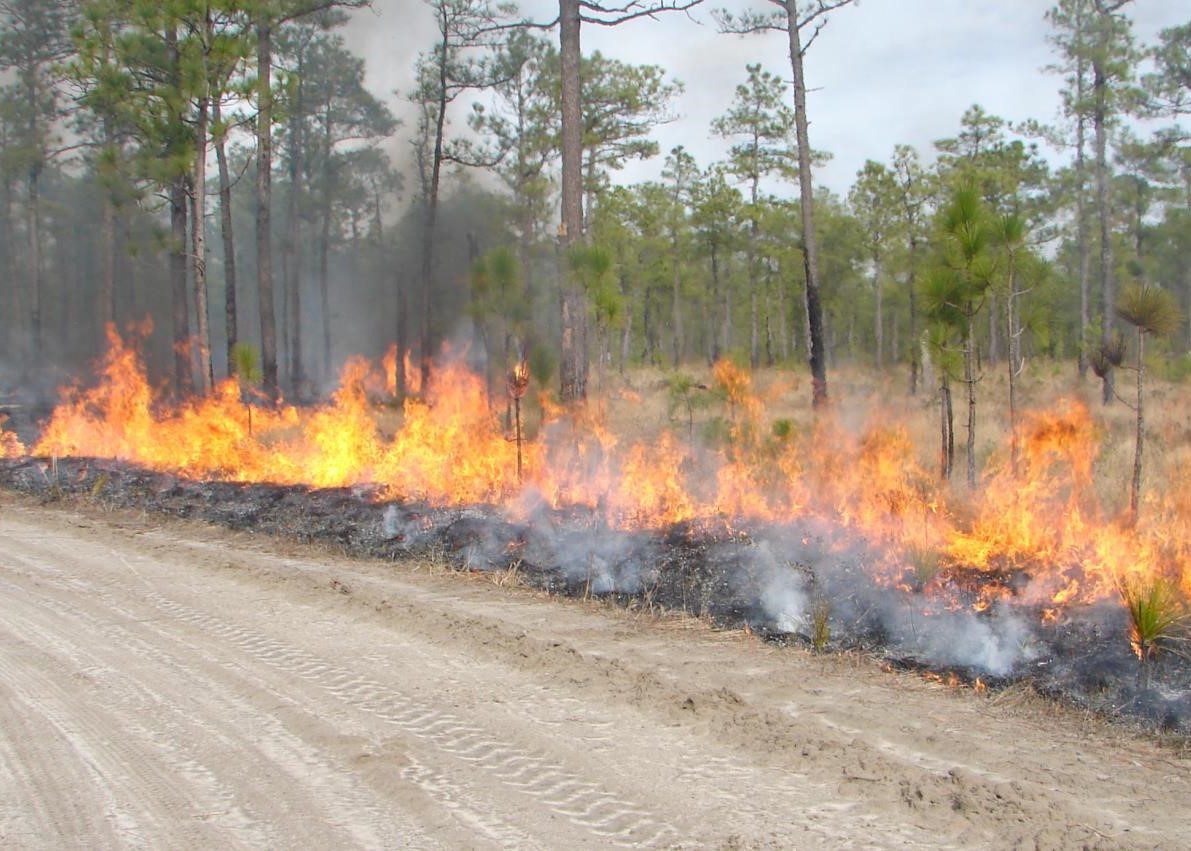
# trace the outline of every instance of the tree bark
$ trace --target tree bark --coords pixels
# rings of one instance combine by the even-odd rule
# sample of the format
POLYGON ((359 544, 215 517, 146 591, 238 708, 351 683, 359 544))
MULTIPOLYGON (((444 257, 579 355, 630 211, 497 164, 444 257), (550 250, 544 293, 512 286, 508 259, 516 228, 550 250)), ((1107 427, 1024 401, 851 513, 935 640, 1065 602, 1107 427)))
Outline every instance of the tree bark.
POLYGON ((793 0, 786 0, 784 5, 787 16, 790 58, 792 63, 796 134, 798 150, 800 198, 804 262, 806 279, 806 303, 809 328, 810 366, 812 377, 812 399, 814 407, 822 407, 827 401, 828 397, 822 311, 819 284, 818 250, 814 222, 814 203, 806 102, 806 86, 796 4, 793 0))
MULTIPOLYGON (((721 330, 716 327, 716 311, 721 309, 718 252, 717 244, 712 242, 710 249, 711 292, 708 318, 712 324, 710 331, 709 365, 713 365, 721 357, 721 330)), ((719 323, 722 327, 722 317, 719 323)))
POLYGON ((1090 271, 1091 259, 1087 223, 1085 192, 1087 183, 1085 150, 1086 146, 1086 120, 1084 112, 1086 61, 1083 50, 1083 4, 1077 4, 1076 15, 1077 38, 1076 87, 1077 112, 1076 117, 1076 154, 1075 158, 1076 198, 1076 228, 1080 301, 1080 335, 1078 349, 1078 373, 1081 380, 1086 379, 1089 361, 1087 348, 1091 316, 1090 271))
MULTIPOLYGON (((581 57, 580 30, 580 0, 560 0, 561 117, 562 121, 561 246, 564 252, 583 238, 582 179, 582 131, 580 67, 581 57)), ((586 399, 588 370, 587 315, 585 295, 569 275, 563 283, 561 303, 561 332, 560 395, 563 402, 578 402, 586 399)))
POLYGON ((12 356, 22 356, 24 352, 23 336, 24 326, 24 301, 22 297, 22 283, 18 268, 12 209, 13 188, 11 179, 6 174, 3 185, 4 195, 0 205, 0 225, 3 229, 4 260, 5 278, 9 295, 5 334, 6 353, 12 356))
POLYGON ((673 357, 675 370, 681 366, 684 350, 684 346, 681 295, 681 270, 678 237, 676 230, 673 237, 673 253, 672 318, 673 348, 673 357))
POLYGON ((26 224, 30 255, 29 264, 29 296, 33 359, 34 365, 41 366, 43 358, 43 309, 44 255, 41 235, 40 164, 34 164, 29 170, 27 188, 26 224))
MULTIPOLYGON (((177 174, 172 180, 170 188, 171 230, 170 262, 173 304, 173 338, 175 391, 181 397, 193 390, 193 376, 188 304, 189 294, 187 290, 187 174, 177 174)), ((177 91, 181 91, 181 72, 176 25, 171 23, 166 33, 166 48, 169 61, 170 81, 177 91)), ((181 122, 181 114, 174 114, 173 119, 181 122)))
POLYGON ((273 398, 278 398, 278 378, 273 276, 271 220, 272 134, 272 90, 271 86, 272 38, 271 22, 263 14, 257 21, 257 56, 259 96, 257 123, 256 228, 257 250, 257 270, 263 385, 266 393, 273 398))
POLYGON ((759 366, 760 362, 759 308, 755 282, 750 288, 750 365, 754 370, 759 366))
POLYGON ((193 385, 187 282, 187 206, 186 177, 178 174, 173 180, 170 190, 171 229, 170 262, 173 308, 174 385, 176 394, 181 398, 192 391, 193 385))
POLYGON ((942 480, 946 481, 950 480, 952 472, 954 455, 954 420, 950 380, 947 371, 943 369, 940 382, 940 415, 941 437, 940 460, 940 475, 942 480))
POLYGON ((647 286, 643 295, 643 315, 642 319, 643 333, 643 342, 642 359, 645 364, 653 364, 652 300, 652 288, 647 286))
POLYGON ((396 338, 395 390, 397 399, 403 399, 407 392, 405 369, 405 359, 408 353, 408 298, 406 288, 400 274, 396 280, 397 310, 395 334, 396 338))
POLYGON ((204 93, 199 104, 195 140, 195 160, 193 173, 191 230, 192 240, 192 265, 197 337, 196 343, 200 369, 199 388, 203 394, 209 394, 214 386, 214 376, 211 353, 211 341, 209 327, 207 280, 205 211, 206 205, 206 164, 208 149, 209 101, 204 93))
MULTIPOLYGON (((1097 210, 1100 240, 1100 267, 1099 271, 1101 294, 1101 342, 1107 345, 1113 333, 1114 291, 1114 258, 1111 239, 1111 213, 1107 156, 1107 82, 1106 73, 1101 59, 1097 57, 1093 62, 1093 83, 1095 107, 1093 115, 1096 163, 1097 210)), ((1106 406, 1111 404, 1115 395, 1113 370, 1107 370, 1103 378, 1102 401, 1106 406)))
POLYGON ((632 331, 632 319, 633 315, 631 303, 626 303, 621 331, 620 359, 619 370, 620 374, 624 375, 630 355, 632 331))
MULTIPOLYGON (((325 380, 331 378, 332 352, 332 344, 329 297, 329 245, 331 232, 332 214, 329 192, 326 191, 323 204, 319 251, 319 287, 321 306, 322 334, 322 373, 325 380)), ((329 173, 324 179, 329 179, 329 173)))
POLYGON ((771 281, 767 277, 765 289, 764 304, 764 329, 766 360, 766 364, 769 368, 775 365, 776 359, 772 321, 772 290, 771 281))
POLYGON ((293 108, 289 117, 289 155, 286 234, 283 250, 284 285, 287 295, 286 304, 287 310, 286 323, 289 329, 289 385, 294 396, 300 398, 304 381, 302 350, 301 267, 301 218, 299 212, 299 185, 303 177, 304 149, 304 63, 303 48, 299 47, 296 66, 297 76, 293 108))
POLYGON ((1011 252, 1009 259, 1009 290, 1005 310, 1008 356, 1009 421, 1011 450, 1011 469, 1015 478, 1019 472, 1019 447, 1017 421, 1017 376, 1021 368, 1020 361, 1020 333, 1017 327, 1017 302, 1016 259, 1011 252))
MULTIPOLYGON (((101 267, 100 290, 98 296, 98 341, 105 341, 107 327, 115 323, 116 235, 116 211, 112 196, 111 186, 102 190, 103 197, 101 212, 101 267)), ((105 115, 101 122, 105 149, 111 152, 114 148, 114 135, 111 118, 105 115)))
MULTIPOLYGON (((746 250, 746 257, 750 305, 750 366, 754 369, 758 368, 760 362, 758 316, 758 291, 759 285, 757 269, 757 241, 759 226, 757 219, 759 194, 759 174, 753 173, 750 185, 750 208, 749 235, 746 250)), ((756 154, 759 144, 758 132, 754 129, 753 138, 753 150, 756 154)))
POLYGON ((883 371, 885 366, 884 353, 884 328, 883 305, 883 289, 882 285, 880 259, 875 256, 873 282, 875 297, 875 315, 874 326, 876 353, 876 367, 878 371, 883 371))
POLYGON ((446 58, 449 46, 448 23, 440 19, 441 51, 438 68, 438 84, 435 123, 435 132, 429 185, 424 200, 424 210, 421 253, 422 293, 420 324, 420 358, 424 389, 429 373, 432 350, 431 342, 434 281, 436 268, 435 259, 438 198, 439 193, 444 145, 445 115, 447 104, 448 69, 446 65, 446 58))
POLYGON ((916 255, 918 243, 916 236, 911 236, 909 251, 909 267, 908 290, 909 314, 909 333, 911 354, 910 367, 910 395, 915 397, 918 388, 921 370, 921 362, 917 327, 916 286, 917 270, 916 255))
POLYGON ((1135 451, 1131 484, 1130 511, 1131 522, 1136 523, 1139 516, 1141 479, 1144 441, 1144 379, 1145 375, 1144 344, 1145 333, 1139 327, 1137 336, 1138 350, 1135 451))
POLYGON ((779 336, 780 354, 782 361, 787 362, 790 357, 790 337, 791 331, 785 299, 785 288, 781 283, 779 274, 779 282, 776 288, 777 296, 777 309, 779 336))
POLYGON ((220 212, 224 267, 225 323, 227 370, 228 377, 232 377, 236 371, 234 351, 238 342, 236 260, 234 226, 232 209, 230 176, 226 153, 226 145, 219 98, 213 100, 213 118, 220 131, 215 141, 215 145, 219 182, 220 212))
POLYGON ((964 379, 967 391, 968 410, 966 456, 966 480, 969 491, 976 488, 976 470, 975 447, 976 438, 975 349, 975 311, 970 303, 967 308, 967 322, 965 338, 964 361, 965 374, 964 379))

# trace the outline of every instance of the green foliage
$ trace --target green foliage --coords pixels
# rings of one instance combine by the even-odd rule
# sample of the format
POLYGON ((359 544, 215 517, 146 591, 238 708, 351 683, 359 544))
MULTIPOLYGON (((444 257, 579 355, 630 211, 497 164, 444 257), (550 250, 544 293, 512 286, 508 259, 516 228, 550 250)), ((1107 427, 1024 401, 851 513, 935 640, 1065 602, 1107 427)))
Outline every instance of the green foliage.
POLYGON ((1191 614, 1176 585, 1164 576, 1151 579, 1125 579, 1117 585, 1129 618, 1131 644, 1142 665, 1166 651, 1183 652, 1188 638, 1188 628, 1191 624, 1191 614))
POLYGON ((762 69, 759 63, 745 66, 748 76, 746 82, 737 86, 734 99, 727 112, 712 122, 712 131, 723 139, 736 140, 729 149, 728 170, 740 181, 753 183, 770 174, 780 174, 787 177, 797 174, 797 150, 793 136, 795 124, 794 112, 787 104, 787 87, 780 77, 762 69))
POLYGON ((1168 292, 1157 287, 1142 284, 1128 287, 1121 293, 1116 309, 1118 316, 1144 333, 1160 336, 1170 335, 1177 331, 1182 323, 1182 316, 1174 297, 1168 292))
POLYGON ((722 416, 713 416, 703 421, 700 426, 699 431, 701 442, 712 447, 720 447, 728 445, 731 441, 734 430, 733 424, 726 418, 722 416))
POLYGON ((608 327, 616 323, 620 315, 623 303, 612 276, 613 262, 611 253, 603 246, 580 243, 569 248, 567 257, 569 269, 573 277, 585 290, 601 327, 608 327))
POLYGON ((669 417, 673 418, 679 412, 683 413, 687 420, 690 437, 694 438, 694 411, 709 407, 713 398, 708 392, 707 386, 699 382, 689 374, 678 372, 667 377, 666 381, 669 417))
POLYGON ((523 278, 518 260, 512 248, 501 245, 474 261, 471 272, 473 315, 479 320, 492 317, 499 317, 515 325, 528 321, 528 305, 525 298, 523 278))
POLYGON ((979 300, 993 281, 996 265, 991 249, 993 235, 987 210, 976 188, 969 184, 954 191, 949 202, 940 212, 936 225, 937 234, 935 264, 926 277, 924 289, 925 305, 928 318, 937 324, 954 328, 960 328, 970 315, 979 310, 979 300))
POLYGON ((535 343, 528 353, 527 362, 532 376, 540 386, 548 386, 552 381, 558 366, 557 356, 552 348, 543 343, 535 343))
POLYGON ((1164 377, 1171 382, 1184 383, 1191 379, 1191 353, 1186 353, 1180 356, 1169 358, 1166 362, 1163 371, 1164 377))
MULTIPOLYGON (((629 160, 650 158, 658 154, 658 143, 648 136, 657 124, 670 120, 670 102, 684 89, 680 82, 668 79, 666 70, 657 65, 635 65, 610 58, 597 51, 581 59, 580 77, 583 81, 584 108, 582 135, 585 168, 584 175, 585 192, 595 192, 607 185, 607 172, 621 169, 629 160)), ((551 90, 561 97, 561 85, 551 90)), ((559 102, 555 115, 562 110, 559 102)))
POLYGON ((1103 378, 1114 369, 1120 367, 1124 362, 1127 355, 1128 347, 1127 341, 1119 331, 1114 331, 1107 340, 1101 343, 1091 352, 1089 362, 1097 377, 1103 378))
POLYGON ((262 379, 259 352, 255 346, 239 341, 233 348, 232 355, 234 373, 241 384, 250 387, 258 386, 262 379))

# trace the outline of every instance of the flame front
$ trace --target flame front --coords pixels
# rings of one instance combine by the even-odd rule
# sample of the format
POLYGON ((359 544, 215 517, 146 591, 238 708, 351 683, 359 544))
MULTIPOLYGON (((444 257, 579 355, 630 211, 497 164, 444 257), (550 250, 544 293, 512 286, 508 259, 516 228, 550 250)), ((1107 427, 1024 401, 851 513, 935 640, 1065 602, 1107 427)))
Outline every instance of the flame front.
MULTIPOLYGON (((331 401, 314 410, 249 406, 237 382, 223 381, 211 396, 170 405, 154 394, 134 349, 113 333, 95 387, 67 389, 32 452, 37 455, 110 457, 193 477, 327 487, 372 483, 388 498, 450 505, 496 502, 516 516, 535 504, 590 506, 613 526, 658 528, 679 522, 800 524, 823 531, 825 541, 862 542, 873 555, 865 568, 891 587, 970 589, 968 603, 982 609, 1003 598, 1045 607, 1050 618, 1067 605, 1111 597, 1122 582, 1165 577, 1191 594, 1191 500, 1186 449, 1176 461, 1166 497, 1151 496, 1137 525, 1120 524, 1100 506, 1091 479, 1101 440, 1088 410, 1074 401, 1028 415, 1020 429, 1021 457, 1017 474, 996 455, 976 497, 956 497, 916 462, 909 435, 902 426, 875 425, 854 436, 828 415, 805 432, 766 426, 767 401, 754 389, 748 375, 725 361, 713 369, 714 390, 726 406, 728 435, 719 449, 697 448, 669 431, 652 440, 624 443, 590 411, 565 416, 545 400, 542 426, 522 446, 524 475, 517 478, 517 447, 501 423, 502 400, 488 399, 483 379, 449 358, 431 371, 423 389, 421 371, 391 348, 378 372, 362 358, 348 361, 331 401), (385 431, 372 397, 396 390, 396 369, 403 367, 408 391, 399 426, 385 431)), ((0 455, 20 455, 24 450, 11 434, 0 430, 0 455)), ((509 380, 529 382, 527 367, 519 362, 509 380)))

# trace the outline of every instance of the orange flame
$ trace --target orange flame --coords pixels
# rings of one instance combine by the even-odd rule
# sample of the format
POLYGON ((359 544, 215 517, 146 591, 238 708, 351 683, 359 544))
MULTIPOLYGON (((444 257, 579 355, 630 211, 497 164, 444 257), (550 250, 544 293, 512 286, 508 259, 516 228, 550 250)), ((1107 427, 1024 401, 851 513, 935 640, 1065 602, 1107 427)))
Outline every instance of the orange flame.
MULTIPOLYGON (((960 500, 917 464, 907 430, 879 422, 855 436, 828 414, 806 432, 766 429, 766 405, 746 372, 724 361, 715 366, 712 378, 730 420, 721 448, 695 448, 672 433, 626 446, 591 410, 567 413, 542 399, 543 423, 522 442, 524 477, 517 476, 517 446, 508 439, 482 379, 448 357, 431 371, 424 394, 408 352, 401 359, 410 391, 400 424, 392 434, 382 433, 368 390, 380 384, 395 391, 398 352, 390 348, 378 373, 363 359, 348 360, 333 398, 315 410, 246 406, 236 383, 223 382, 210 397, 169 405, 152 392, 135 351, 112 332, 96 386, 68 389, 33 449, 34 454, 114 457, 195 477, 330 487, 372 482, 389 498, 426 500, 434 504, 500 503, 516 515, 530 496, 554 506, 589 505, 617 527, 659 527, 686 521, 812 522, 869 545, 868 571, 891 587, 947 594, 947 587, 968 589, 968 604, 984 609, 1000 598, 1039 606, 1051 620, 1069 605, 1111 597, 1122 578, 1167 576, 1191 594, 1191 494, 1186 449, 1165 495, 1151 495, 1137 526, 1118 524, 1099 506, 1092 480, 1101 438, 1086 407, 1069 401, 1026 417, 1020 430, 1021 457, 1017 473, 995 456, 978 495, 960 500)), ((13 436, 0 432, 0 452, 23 452, 13 436)))
POLYGON ((10 459, 22 457, 25 453, 25 448, 17 435, 6 430, 4 426, 8 419, 7 415, 0 414, 0 458, 8 458, 10 459))
POLYGON ((403 356, 403 367, 406 391, 413 395, 418 395, 422 394, 423 375, 420 365, 413 362, 410 351, 406 351, 403 356))

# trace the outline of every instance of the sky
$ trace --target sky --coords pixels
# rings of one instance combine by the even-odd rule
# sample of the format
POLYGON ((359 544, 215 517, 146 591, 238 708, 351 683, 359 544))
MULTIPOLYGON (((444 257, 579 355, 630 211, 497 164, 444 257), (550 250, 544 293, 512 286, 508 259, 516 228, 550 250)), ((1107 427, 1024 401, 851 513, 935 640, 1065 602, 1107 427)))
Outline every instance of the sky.
MULTIPOLYGON (((1060 77, 1042 70, 1053 61, 1044 14, 1054 0, 864 0, 836 11, 806 57, 811 146, 834 154, 816 173, 816 182, 844 194, 866 159, 889 160, 895 144, 911 144, 927 155, 936 139, 956 135, 964 109, 978 102, 989 112, 1014 121, 1032 118, 1050 122, 1058 118, 1060 77)), ((724 157, 728 143, 710 135, 711 120, 725 111, 749 63, 757 62, 788 81, 791 75, 784 33, 738 36, 719 34, 710 13, 713 8, 766 8, 760 0, 718 0, 695 10, 690 17, 675 13, 614 28, 583 26, 583 52, 599 51, 626 62, 659 64, 686 87, 673 106, 678 118, 653 133, 663 153, 683 144, 703 167, 724 157)), ((374 0, 374 9, 356 12, 344 33, 350 47, 367 57, 369 88, 407 119, 390 151, 404 161, 413 122, 407 105, 393 93, 411 89, 415 55, 431 44, 435 33, 433 20, 423 0, 374 0)), ((1160 29, 1186 23, 1191 16, 1184 0, 1137 0, 1128 8, 1139 43, 1152 43, 1160 29)), ((648 162, 630 164, 615 179, 622 183, 655 178, 661 173, 663 155, 648 162)), ((520 5, 525 14, 549 21, 558 11, 548 0, 525 0, 520 5)), ((456 127, 463 130, 470 100, 456 103, 456 127)))

